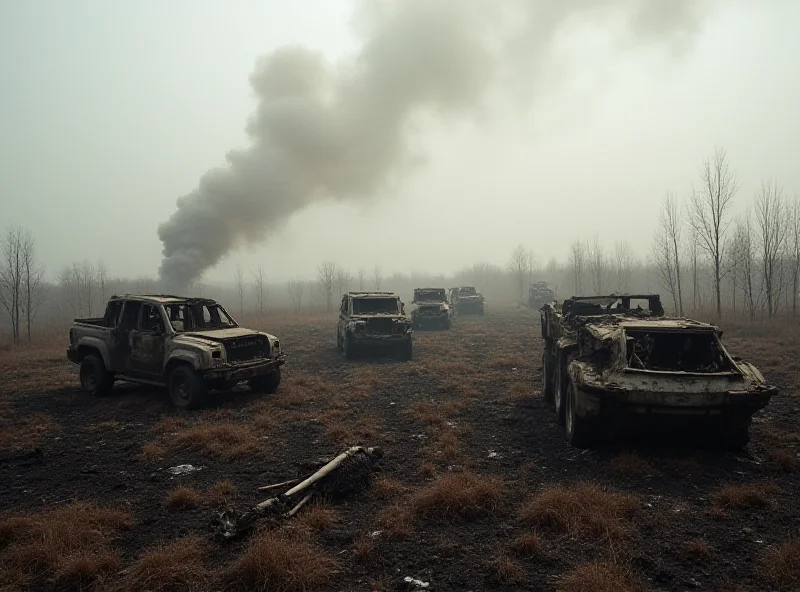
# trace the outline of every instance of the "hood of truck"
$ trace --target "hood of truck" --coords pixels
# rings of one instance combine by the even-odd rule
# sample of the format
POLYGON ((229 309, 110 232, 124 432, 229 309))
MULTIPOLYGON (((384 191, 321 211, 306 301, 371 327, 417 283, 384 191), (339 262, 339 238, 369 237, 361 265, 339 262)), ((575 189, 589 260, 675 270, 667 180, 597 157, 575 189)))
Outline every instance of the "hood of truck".
POLYGON ((372 319, 391 319, 397 322, 407 322, 408 318, 403 315, 389 314, 385 314, 378 313, 374 314, 366 314, 352 315, 349 317, 349 321, 364 321, 372 319))

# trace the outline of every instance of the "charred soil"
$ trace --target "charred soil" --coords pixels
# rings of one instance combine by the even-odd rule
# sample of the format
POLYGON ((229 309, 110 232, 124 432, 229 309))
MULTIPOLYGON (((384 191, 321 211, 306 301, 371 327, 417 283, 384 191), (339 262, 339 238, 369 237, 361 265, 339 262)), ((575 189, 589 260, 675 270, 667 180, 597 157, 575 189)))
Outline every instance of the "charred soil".
POLYGON ((35 381, 21 375, 9 353, 1 352, 3 377, 13 383, 0 396, 0 589, 64 590, 69 589, 278 589, 389 590, 414 588, 404 577, 431 583, 429 589, 594 590, 796 590, 800 585, 800 567, 790 558, 800 556, 800 400, 797 395, 799 329, 785 329, 786 335, 752 335, 733 329, 722 339, 734 353, 756 364, 782 391, 754 421, 752 442, 742 454, 686 447, 677 432, 670 441, 586 452, 567 446, 552 409, 541 399, 539 316, 533 311, 489 311, 485 317, 458 317, 451 332, 417 332, 412 362, 380 358, 346 362, 335 346, 335 319, 248 321, 279 336, 288 355, 281 386, 275 395, 254 395, 246 389, 215 397, 211 408, 185 414, 172 410, 163 392, 119 383, 109 397, 95 399, 64 383, 72 369, 58 354, 22 357, 35 360, 35 381), (242 510, 270 496, 257 487, 307 475, 349 445, 381 446, 385 452, 373 488, 342 500, 319 500, 285 523, 224 544, 211 540, 209 522, 216 508, 230 505, 242 510), (167 469, 191 464, 196 470, 175 476, 167 469), (783 341, 795 346, 788 357, 783 341))

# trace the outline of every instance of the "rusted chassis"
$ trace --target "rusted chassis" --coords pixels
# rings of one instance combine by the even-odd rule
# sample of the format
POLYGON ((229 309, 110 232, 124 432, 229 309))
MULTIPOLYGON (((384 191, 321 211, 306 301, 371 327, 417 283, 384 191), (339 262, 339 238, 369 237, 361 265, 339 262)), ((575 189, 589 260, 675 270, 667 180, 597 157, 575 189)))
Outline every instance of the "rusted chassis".
MULTIPOLYGON (((728 448, 738 450, 749 442, 749 429, 753 415, 768 404, 771 397, 777 393, 777 389, 771 386, 748 390, 738 390, 734 388, 714 390, 684 390, 676 383, 671 387, 664 387, 656 391, 618 382, 603 383, 597 380, 590 364, 577 360, 570 361, 564 350, 546 348, 543 355, 542 378, 545 398, 554 404, 559 422, 564 425, 568 441, 577 447, 587 447, 616 438, 622 433, 635 433, 706 436, 728 448)), ((659 378, 643 376, 639 383, 643 386, 659 378)), ((669 380, 658 384, 670 384, 669 380)))

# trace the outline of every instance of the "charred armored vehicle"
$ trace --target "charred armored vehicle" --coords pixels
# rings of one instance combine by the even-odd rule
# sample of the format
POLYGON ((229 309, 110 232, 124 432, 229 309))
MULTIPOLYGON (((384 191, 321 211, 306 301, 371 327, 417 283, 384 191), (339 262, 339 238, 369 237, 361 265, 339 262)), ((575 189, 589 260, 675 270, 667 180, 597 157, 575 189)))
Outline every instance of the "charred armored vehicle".
POLYGON ((454 314, 458 315, 465 314, 471 314, 484 315, 484 296, 471 286, 464 286, 462 287, 454 287, 450 289, 450 301, 454 314))
POLYGON ((103 318, 75 319, 69 333, 68 359, 80 367, 80 381, 83 389, 98 396, 109 392, 116 380, 136 382, 167 388, 173 404, 180 409, 195 409, 206 401, 208 390, 228 390, 246 380, 254 391, 273 393, 279 387, 285 357, 278 339, 270 334, 240 327, 220 304, 210 299, 160 295, 111 296, 103 318))
POLYGON ((645 430, 649 432, 668 430, 679 438, 684 432, 675 428, 698 428, 703 435, 712 435, 716 441, 733 450, 741 449, 748 443, 751 417, 766 405, 777 391, 752 364, 731 356, 721 342, 722 331, 716 326, 687 319, 665 317, 658 294, 575 297, 565 301, 560 308, 551 302, 542 308, 541 318, 544 347, 542 358, 542 387, 545 399, 554 404, 559 422, 565 425, 567 440, 575 446, 586 447, 614 436, 622 429, 645 430))
POLYGON ((447 298, 447 294, 445 288, 415 288, 412 302, 413 306, 411 314, 412 324, 413 328, 436 327, 450 329, 452 324, 452 311, 447 298))
POLYGON ((391 292, 349 292, 342 297, 337 328, 337 346, 344 354, 346 359, 354 359, 357 354, 368 351, 387 350, 392 351, 404 360, 412 359, 413 337, 412 322, 405 313, 405 308, 399 297, 391 292))
POLYGON ((548 287, 545 281, 532 282, 529 287, 528 302, 528 307, 532 309, 539 309, 548 302, 552 302, 555 298, 553 290, 548 287))

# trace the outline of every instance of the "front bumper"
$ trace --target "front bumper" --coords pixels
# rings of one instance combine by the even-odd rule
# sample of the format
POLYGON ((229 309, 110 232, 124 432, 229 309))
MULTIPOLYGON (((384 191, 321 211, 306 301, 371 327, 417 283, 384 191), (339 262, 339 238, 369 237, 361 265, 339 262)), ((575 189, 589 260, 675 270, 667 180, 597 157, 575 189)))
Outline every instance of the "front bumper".
POLYGON ((250 362, 238 364, 228 364, 220 366, 207 370, 202 373, 202 377, 206 380, 221 381, 242 381, 261 376, 268 375, 285 363, 285 354, 266 360, 258 360, 250 362))
POLYGON ((372 334, 365 334, 353 333, 353 342, 356 346, 361 348, 365 347, 370 348, 389 348, 397 346, 412 340, 412 332, 408 332, 403 334, 392 334, 388 335, 372 334))
POLYGON ((420 314, 412 316, 412 322, 418 326, 432 324, 437 324, 446 323, 450 316, 449 312, 445 311, 444 312, 435 314, 420 314))

